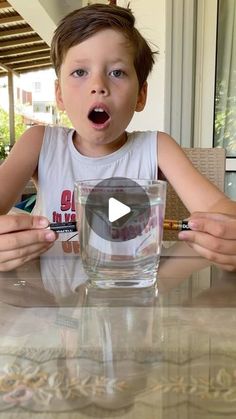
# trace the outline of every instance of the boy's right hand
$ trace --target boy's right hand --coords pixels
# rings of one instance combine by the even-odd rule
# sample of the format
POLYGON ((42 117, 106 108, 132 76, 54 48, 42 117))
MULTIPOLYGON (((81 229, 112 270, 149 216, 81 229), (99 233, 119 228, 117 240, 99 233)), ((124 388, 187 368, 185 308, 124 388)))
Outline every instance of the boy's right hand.
POLYGON ((50 248, 57 237, 56 233, 46 228, 49 224, 47 218, 39 216, 32 216, 27 214, 13 215, 0 215, 0 271, 2 272, 11 270, 38 256, 50 248))

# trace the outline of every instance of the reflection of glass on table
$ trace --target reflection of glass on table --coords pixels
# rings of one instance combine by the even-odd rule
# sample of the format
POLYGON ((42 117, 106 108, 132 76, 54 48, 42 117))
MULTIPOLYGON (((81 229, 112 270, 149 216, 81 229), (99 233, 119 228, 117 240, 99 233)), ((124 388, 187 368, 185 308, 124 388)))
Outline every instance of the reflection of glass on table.
POLYGON ((66 415, 67 419, 90 417, 125 418, 131 416, 137 418, 156 418, 163 415, 168 419, 178 416, 211 419, 217 417, 236 416, 236 402, 234 397, 236 361, 235 352, 236 337, 234 324, 236 317, 235 299, 236 287, 235 274, 226 273, 198 256, 186 245, 179 243, 163 247, 158 279, 157 288, 135 289, 97 289, 82 275, 80 259, 76 248, 71 244, 64 245, 60 242, 39 260, 10 272, 0 274, 0 329, 1 333, 0 350, 0 410, 5 419, 9 419, 15 414, 25 419, 41 413, 45 419, 51 419, 53 414, 57 416, 66 415))

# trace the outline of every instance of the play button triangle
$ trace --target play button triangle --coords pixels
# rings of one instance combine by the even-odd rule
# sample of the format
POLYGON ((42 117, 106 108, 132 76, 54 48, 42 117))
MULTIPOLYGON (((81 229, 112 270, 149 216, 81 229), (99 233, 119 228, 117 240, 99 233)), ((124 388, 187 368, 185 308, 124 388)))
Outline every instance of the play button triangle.
POLYGON ((109 198, 108 205, 108 217, 110 222, 113 222, 119 219, 125 215, 131 212, 131 208, 118 200, 114 198, 109 198))
MULTIPOLYGON (((88 187, 88 194, 85 206, 85 215, 90 228, 100 237, 105 240, 113 242, 123 242, 134 239, 136 236, 141 235, 149 222, 151 215, 150 199, 145 189, 141 186, 142 180, 136 182, 132 179, 120 177, 112 177, 98 181, 88 181, 88 184, 84 183, 85 190, 86 192, 88 187)), ((147 184, 145 180, 144 186, 147 184)))

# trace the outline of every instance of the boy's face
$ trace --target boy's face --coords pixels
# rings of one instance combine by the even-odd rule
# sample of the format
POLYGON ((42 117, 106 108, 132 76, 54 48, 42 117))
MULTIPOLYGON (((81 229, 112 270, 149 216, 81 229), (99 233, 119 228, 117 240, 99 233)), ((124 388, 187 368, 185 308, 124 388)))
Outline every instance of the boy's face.
POLYGON ((70 48, 67 53, 61 67, 60 78, 56 86, 56 97, 59 108, 66 111, 72 123, 78 134, 79 143, 95 147, 98 151, 105 150, 109 151, 110 146, 121 138, 132 117, 134 112, 143 110, 146 100, 146 82, 140 91, 137 76, 134 65, 134 59, 132 47, 122 33, 106 28, 79 44, 70 48))

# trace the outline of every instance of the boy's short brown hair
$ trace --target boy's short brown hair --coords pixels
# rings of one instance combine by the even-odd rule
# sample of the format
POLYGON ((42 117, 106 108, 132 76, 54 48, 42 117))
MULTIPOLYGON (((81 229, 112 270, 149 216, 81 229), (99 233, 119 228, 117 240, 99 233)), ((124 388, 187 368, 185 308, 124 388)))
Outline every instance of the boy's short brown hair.
POLYGON ((63 18, 55 31, 51 46, 51 59, 58 77, 60 74, 60 69, 67 52, 70 48, 82 42, 95 34, 102 29, 110 28, 122 32, 127 38, 133 47, 134 53, 134 64, 138 79, 140 88, 142 87, 152 69, 154 62, 154 54, 147 42, 140 33, 134 26, 135 22, 135 18, 130 9, 114 5, 94 4, 79 9, 72 12, 63 18))

